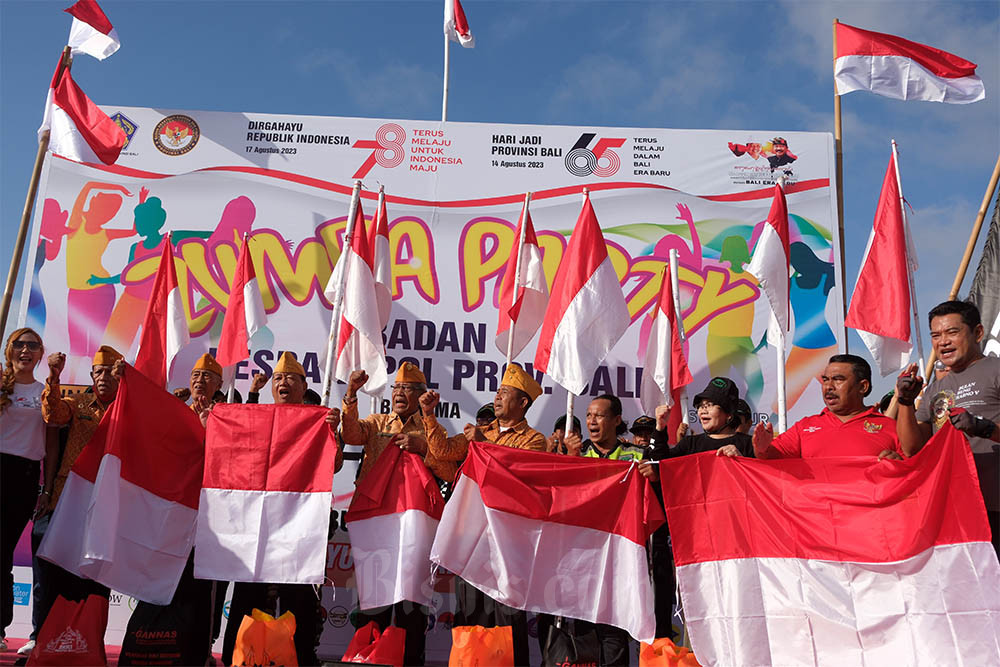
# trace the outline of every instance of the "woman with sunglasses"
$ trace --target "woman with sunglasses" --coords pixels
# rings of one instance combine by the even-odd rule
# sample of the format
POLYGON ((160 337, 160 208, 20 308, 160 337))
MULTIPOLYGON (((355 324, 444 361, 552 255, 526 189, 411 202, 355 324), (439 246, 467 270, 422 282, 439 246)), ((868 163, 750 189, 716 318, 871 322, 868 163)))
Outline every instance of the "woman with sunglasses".
POLYGON ((5 349, 5 363, 0 381, 0 499, 2 510, 0 525, 0 566, 2 599, 0 608, 3 635, 0 644, 6 649, 5 631, 13 619, 13 557, 17 542, 33 513, 37 516, 47 512, 56 470, 58 454, 58 441, 43 422, 41 411, 41 396, 44 385, 35 379, 34 372, 44 353, 40 336, 30 328, 21 328, 10 334, 5 349), (42 459, 45 459, 45 483, 40 491, 38 486, 42 459))

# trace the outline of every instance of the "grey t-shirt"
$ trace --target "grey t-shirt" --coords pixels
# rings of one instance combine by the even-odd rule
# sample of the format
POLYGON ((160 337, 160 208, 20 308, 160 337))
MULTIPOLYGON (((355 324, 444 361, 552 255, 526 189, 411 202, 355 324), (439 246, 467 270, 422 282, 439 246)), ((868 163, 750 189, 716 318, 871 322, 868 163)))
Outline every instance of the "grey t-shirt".
MULTIPOLYGON (((974 414, 996 422, 1000 421, 1000 358, 987 356, 972 364, 960 372, 950 372, 942 378, 932 383, 926 390, 923 398, 916 412, 917 421, 931 424, 935 433, 948 418, 950 407, 961 407, 974 414)), ((993 442, 983 438, 969 438, 972 451, 978 453, 992 451, 993 442)))

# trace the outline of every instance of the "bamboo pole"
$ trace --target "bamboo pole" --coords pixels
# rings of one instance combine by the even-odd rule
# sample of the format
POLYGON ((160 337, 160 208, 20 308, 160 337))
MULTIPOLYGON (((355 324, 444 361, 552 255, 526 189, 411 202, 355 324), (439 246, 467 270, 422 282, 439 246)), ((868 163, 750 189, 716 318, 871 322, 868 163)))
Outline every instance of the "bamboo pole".
MULTIPOLYGON (((23 209, 17 236, 0 309, 0 334, 5 331, 13 294, 16 284, 21 261, 38 189, 42 169, 50 138, 50 130, 45 130, 40 137, 25 202, 23 209)), ((67 45, 63 50, 55 80, 60 80, 63 71, 71 68, 72 61, 71 48, 67 45)))
MULTIPOLYGON (((339 335, 339 325, 342 314, 343 306, 345 273, 341 272, 340 283, 336 292, 332 309, 324 377, 322 401, 323 406, 331 407, 330 400, 333 381, 333 371, 336 353, 336 346, 339 335)), ((361 181, 357 179, 354 183, 341 254, 341 260, 350 245, 354 229, 355 219, 360 199, 361 181)))
MULTIPOLYGON (((1000 155, 998 155, 997 161, 986 189, 982 202, 980 206, 962 259, 960 263, 949 295, 947 300, 955 300, 963 282, 983 224, 989 206, 1000 181, 1000 155)), ((925 378, 930 379, 936 357, 936 351, 932 348, 925 369, 925 378)))
MULTIPOLYGON (((837 197, 839 252, 840 262, 842 309, 842 322, 846 322, 847 306, 846 281, 845 238, 844 230, 843 157, 841 98, 837 92, 836 81, 834 81, 834 115, 835 125, 834 130, 835 152, 836 189, 837 197)), ((835 18, 833 22, 833 60, 835 65, 837 55, 837 27, 839 20, 835 18)), ((846 354, 849 350, 849 346, 846 323, 842 324, 843 350, 846 354)))

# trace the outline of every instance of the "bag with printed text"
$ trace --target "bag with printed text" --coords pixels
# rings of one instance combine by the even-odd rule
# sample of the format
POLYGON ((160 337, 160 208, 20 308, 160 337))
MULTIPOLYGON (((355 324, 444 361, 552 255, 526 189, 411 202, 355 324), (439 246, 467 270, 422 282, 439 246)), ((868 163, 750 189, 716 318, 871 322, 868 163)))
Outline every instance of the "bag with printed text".
POLYGON ((104 635, 108 620, 109 601, 105 596, 91 594, 81 601, 71 601, 62 596, 58 597, 52 606, 38 634, 36 644, 27 661, 27 665, 54 666, 61 667, 107 665, 104 641, 104 635))

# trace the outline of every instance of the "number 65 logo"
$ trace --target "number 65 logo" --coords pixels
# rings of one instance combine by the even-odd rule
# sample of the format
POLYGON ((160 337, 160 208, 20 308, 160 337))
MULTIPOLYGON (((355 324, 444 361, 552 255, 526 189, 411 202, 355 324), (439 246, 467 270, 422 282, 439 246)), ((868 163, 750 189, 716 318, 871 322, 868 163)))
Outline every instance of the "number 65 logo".
POLYGON ((384 168, 393 168, 399 166, 404 160, 405 131, 401 126, 395 123, 385 123, 377 129, 375 140, 358 140, 353 143, 352 148, 368 148, 372 151, 353 176, 352 179, 363 179, 376 164, 384 168))
POLYGON ((592 150, 587 147, 595 137, 596 133, 584 133, 566 155, 565 160, 565 166, 570 173, 576 176, 585 177, 592 174, 599 177, 609 177, 617 173, 620 167, 620 158, 613 148, 621 147, 625 142, 625 138, 609 138, 599 139, 592 150), (606 164, 601 164, 603 159, 606 164))

